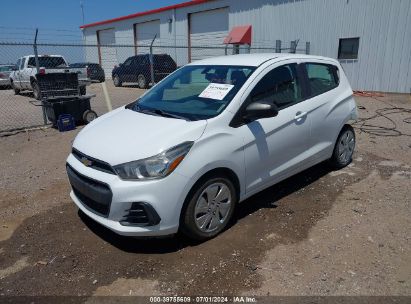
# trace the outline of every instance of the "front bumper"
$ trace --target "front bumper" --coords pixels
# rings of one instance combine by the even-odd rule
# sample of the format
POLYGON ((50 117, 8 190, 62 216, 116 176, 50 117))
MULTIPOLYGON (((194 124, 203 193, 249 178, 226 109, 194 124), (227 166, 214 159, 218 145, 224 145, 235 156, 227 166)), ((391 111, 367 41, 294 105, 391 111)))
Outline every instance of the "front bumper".
POLYGON ((11 84, 10 79, 5 79, 1 78, 0 81, 0 86, 9 86, 11 84))
POLYGON ((82 86, 87 86, 91 85, 92 82, 91 79, 80 79, 78 80, 80 88, 82 86))
MULTIPOLYGON (((67 164, 76 172, 85 177, 97 182, 97 184, 106 185, 109 190, 111 196, 107 212, 90 208, 90 205, 82 201, 82 197, 77 190, 71 191, 70 195, 75 204, 90 218, 118 234, 128 236, 159 236, 175 234, 178 230, 181 209, 188 190, 189 179, 175 172, 163 179, 144 181, 123 181, 116 175, 100 171, 86 166, 71 154, 67 160, 67 164), (148 204, 154 214, 158 214, 158 221, 153 221, 154 224, 140 226, 124 223, 125 214, 137 203, 148 204)), ((107 196, 101 196, 98 191, 91 190, 90 193, 94 200, 99 201, 107 199, 107 196)))

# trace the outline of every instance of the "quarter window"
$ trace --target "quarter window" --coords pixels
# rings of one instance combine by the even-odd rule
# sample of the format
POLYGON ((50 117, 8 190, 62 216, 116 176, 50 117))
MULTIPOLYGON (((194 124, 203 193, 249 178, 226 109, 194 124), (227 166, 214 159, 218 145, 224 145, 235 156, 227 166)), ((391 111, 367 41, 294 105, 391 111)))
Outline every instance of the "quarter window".
POLYGON ((124 66, 130 66, 133 60, 133 57, 128 58, 124 63, 124 66))
POLYGON ((309 84, 311 92, 310 97, 315 96, 321 94, 330 90, 338 86, 338 81, 339 83, 337 72, 337 68, 331 65, 311 63, 305 63, 306 67, 309 84))
POLYGON ((302 100, 301 82, 297 75, 297 64, 288 64, 275 68, 264 76, 256 85, 251 94, 251 98, 253 102, 256 101, 266 100, 273 101, 280 110, 297 103, 302 100))

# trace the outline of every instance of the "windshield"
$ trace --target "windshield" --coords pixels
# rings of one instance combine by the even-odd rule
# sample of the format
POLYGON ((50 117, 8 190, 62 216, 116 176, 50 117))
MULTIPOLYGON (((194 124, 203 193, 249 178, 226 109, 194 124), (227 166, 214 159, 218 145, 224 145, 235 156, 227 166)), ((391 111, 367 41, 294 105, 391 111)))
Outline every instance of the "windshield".
MULTIPOLYGON (((39 56, 38 59, 39 63, 39 67, 50 68, 55 68, 66 67, 66 63, 62 57, 39 56)), ((28 66, 30 67, 34 67, 36 66, 35 57, 30 57, 28 62, 28 66)))
POLYGON ((12 65, 8 66, 0 66, 0 72, 2 72, 11 71, 13 67, 12 65))
POLYGON ((135 111, 190 120, 198 120, 211 118, 216 116, 222 112, 234 97, 254 70, 256 67, 238 66, 214 66, 196 65, 194 66, 187 66, 180 69, 161 82, 156 87, 149 91, 134 104, 130 108, 135 111))

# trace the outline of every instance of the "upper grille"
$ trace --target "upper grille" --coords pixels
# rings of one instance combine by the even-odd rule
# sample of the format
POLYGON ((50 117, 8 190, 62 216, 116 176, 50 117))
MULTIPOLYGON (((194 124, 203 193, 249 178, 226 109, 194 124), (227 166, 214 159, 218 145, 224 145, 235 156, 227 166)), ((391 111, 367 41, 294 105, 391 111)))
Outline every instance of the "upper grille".
POLYGON ((109 164, 99 160, 86 155, 79 151, 73 148, 72 151, 73 156, 75 157, 81 162, 87 166, 94 169, 107 173, 112 174, 116 174, 114 170, 109 164), (90 165, 89 165, 85 163, 90 163, 90 165))

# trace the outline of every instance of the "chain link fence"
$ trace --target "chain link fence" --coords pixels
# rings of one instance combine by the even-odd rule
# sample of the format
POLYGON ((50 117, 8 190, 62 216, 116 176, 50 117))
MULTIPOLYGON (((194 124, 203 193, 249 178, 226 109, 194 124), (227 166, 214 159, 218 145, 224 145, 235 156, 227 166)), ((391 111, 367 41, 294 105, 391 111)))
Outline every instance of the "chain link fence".
POLYGON ((67 79, 63 74, 77 73, 79 89, 77 93, 69 94, 90 95, 91 108, 100 116, 110 110, 127 104, 135 100, 150 87, 180 67, 190 62, 207 58, 242 53, 309 53, 310 44, 296 41, 287 42, 278 40, 272 43, 273 47, 258 45, 254 47, 213 46, 187 45, 174 46, 153 44, 149 45, 100 45, 44 43, 39 44, 0 42, 0 133, 46 125, 50 123, 44 110, 41 99, 51 95, 40 90, 37 80, 38 74, 49 74, 52 80, 50 90, 54 90, 53 96, 68 94, 67 79), (34 55, 37 50, 38 55, 37 60, 34 55))

